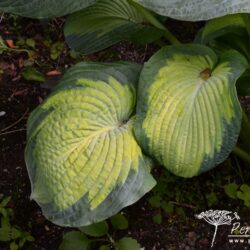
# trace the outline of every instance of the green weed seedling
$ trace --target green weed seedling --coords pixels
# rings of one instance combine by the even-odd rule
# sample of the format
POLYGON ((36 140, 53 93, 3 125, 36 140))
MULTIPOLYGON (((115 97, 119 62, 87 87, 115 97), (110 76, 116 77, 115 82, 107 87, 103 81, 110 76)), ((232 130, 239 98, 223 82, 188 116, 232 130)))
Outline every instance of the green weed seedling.
POLYGON ((4 52, 25 52, 29 55, 30 55, 30 51, 26 49, 16 48, 11 48, 6 45, 2 37, 0 35, 0 55, 4 52))
POLYGON ((9 244, 9 249, 11 250, 15 250, 22 249, 24 245, 27 241, 34 241, 33 235, 32 237, 29 232, 24 231, 19 227, 16 225, 12 225, 11 222, 14 216, 14 212, 13 209, 7 207, 11 199, 11 197, 9 197, 3 198, 3 194, 2 196, 2 200, 0 204, 0 218, 1 222, 0 231, 0 242, 5 242, 3 243, 9 244))
POLYGON ((250 206, 250 186, 246 184, 239 185, 235 183, 230 183, 224 187, 225 192, 230 198, 235 199, 239 199, 243 201, 244 201, 244 205, 249 208, 250 206))
POLYGON ((64 235, 63 240, 58 250, 88 250, 97 249, 98 244, 98 250, 108 250, 112 249, 121 250, 128 250, 132 249, 135 250, 139 250, 140 246, 138 242, 134 239, 130 237, 124 237, 115 241, 113 235, 119 230, 126 230, 128 227, 128 221, 123 214, 119 213, 111 217, 109 221, 103 221, 92 225, 79 228, 79 231, 73 231, 69 232, 64 235), (113 231, 112 236, 110 231, 113 231))
POLYGON ((52 44, 50 56, 51 59, 54 60, 58 59, 62 53, 65 47, 64 43, 60 42, 55 42, 57 43, 52 44))

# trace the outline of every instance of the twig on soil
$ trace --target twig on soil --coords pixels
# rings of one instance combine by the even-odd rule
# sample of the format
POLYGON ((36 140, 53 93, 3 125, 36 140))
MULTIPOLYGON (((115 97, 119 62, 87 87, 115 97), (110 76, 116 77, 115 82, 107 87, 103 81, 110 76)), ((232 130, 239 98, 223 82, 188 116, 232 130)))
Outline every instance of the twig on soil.
POLYGON ((27 114, 28 114, 29 110, 29 108, 27 108, 24 114, 16 121, 12 124, 3 129, 0 130, 0 132, 3 132, 11 128, 16 125, 21 121, 22 121, 27 114))
POLYGON ((0 23, 1 23, 4 17, 4 13, 5 15, 4 11, 1 15, 0 19, 0 23))
POLYGON ((107 235, 111 243, 115 246, 115 242, 111 235, 108 233, 107 234, 107 235))
POLYGON ((61 54, 63 53, 60 53, 58 57, 58 59, 56 65, 56 69, 58 69, 61 58, 61 54))
POLYGON ((26 130, 24 127, 23 129, 19 129, 6 132, 2 133, 0 133, 0 136, 6 135, 18 132, 22 131, 26 131, 26 130))
POLYGON ((194 206, 189 204, 174 202, 175 201, 170 201, 170 203, 177 206, 189 208, 193 209, 197 208, 194 206))

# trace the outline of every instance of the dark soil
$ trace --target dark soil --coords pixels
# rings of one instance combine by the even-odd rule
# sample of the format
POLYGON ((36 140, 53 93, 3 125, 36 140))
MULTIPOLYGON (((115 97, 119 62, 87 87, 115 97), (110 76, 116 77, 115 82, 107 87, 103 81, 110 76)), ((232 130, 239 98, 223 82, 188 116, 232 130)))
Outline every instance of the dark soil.
MULTIPOLYGON (((23 249, 28 250, 51 250, 58 249, 64 233, 71 229, 55 226, 44 218, 38 205, 29 199, 30 191, 30 185, 24 160, 24 153, 26 141, 26 123, 30 112, 44 100, 52 87, 58 80, 57 76, 48 77, 44 84, 25 80, 20 76, 25 64, 30 61, 26 53, 2 53, 0 57, 0 68, 3 72, 0 77, 0 193, 12 197, 9 207, 13 208, 15 214, 13 224, 16 224, 24 230, 29 231, 34 238, 34 242, 26 243, 23 249)), ((144 250, 177 249, 209 249, 214 231, 214 227, 203 221, 196 219, 194 215, 210 208, 217 209, 225 209, 231 211, 238 211, 241 216, 241 222, 246 224, 250 224, 249 211, 241 201, 228 198, 221 187, 215 187, 218 178, 223 178, 218 186, 226 183, 226 177, 233 181, 239 182, 239 176, 236 176, 234 169, 225 164, 215 170, 196 178, 190 180, 178 179, 178 183, 173 183, 167 187, 168 192, 174 191, 176 186, 180 186, 181 193, 191 192, 196 195, 192 202, 188 200, 188 197, 184 197, 185 203, 174 199, 176 208, 182 208, 184 214, 174 213, 170 215, 163 213, 163 219, 161 224, 155 223, 152 218, 159 212, 160 208, 153 208, 147 200, 153 195, 153 191, 134 205, 124 210, 125 214, 129 221, 129 229, 112 233, 113 238, 118 239, 124 236, 131 236, 138 240, 144 250), (206 197, 207 187, 212 187, 218 198, 217 202, 211 205, 206 197)), ((42 43, 43 39, 49 39, 53 42, 63 39, 61 28, 63 24, 63 19, 57 19, 45 24, 41 24, 37 21, 23 18, 16 18, 12 16, 5 16, 0 24, 0 35, 5 39, 12 39, 15 43, 22 38, 32 37, 36 42, 36 55, 32 61, 33 65, 43 73, 56 69, 63 71, 78 60, 70 57, 66 47, 56 62, 49 58, 50 49, 42 43)), ((124 42, 104 51, 81 59, 99 61, 109 61, 124 60, 140 62, 146 61, 158 48, 154 46, 139 46, 124 42)), ((193 39, 193 35, 202 24, 185 23, 181 25, 180 22, 169 20, 168 23, 171 30, 183 41, 188 42, 193 39)), ((229 244, 227 236, 230 232, 231 226, 221 226, 219 228, 214 249, 249 249, 250 244, 229 244)), ((250 181, 250 176, 246 168, 242 167, 246 183, 250 181)), ((158 177, 164 175, 164 171, 157 167, 153 174, 158 177)), ((8 250, 8 244, 0 243, 0 250, 8 250)), ((244 101, 246 106, 250 103, 245 97, 244 101)))

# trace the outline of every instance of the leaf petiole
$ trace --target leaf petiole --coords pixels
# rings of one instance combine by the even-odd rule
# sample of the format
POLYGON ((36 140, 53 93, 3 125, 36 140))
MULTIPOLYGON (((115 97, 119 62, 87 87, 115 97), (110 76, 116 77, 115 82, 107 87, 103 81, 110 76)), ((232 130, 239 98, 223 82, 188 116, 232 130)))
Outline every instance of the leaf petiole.
POLYGON ((245 161, 249 163, 250 163, 250 154, 249 154, 245 151, 242 149, 238 147, 235 147, 232 152, 232 153, 241 158, 245 161))

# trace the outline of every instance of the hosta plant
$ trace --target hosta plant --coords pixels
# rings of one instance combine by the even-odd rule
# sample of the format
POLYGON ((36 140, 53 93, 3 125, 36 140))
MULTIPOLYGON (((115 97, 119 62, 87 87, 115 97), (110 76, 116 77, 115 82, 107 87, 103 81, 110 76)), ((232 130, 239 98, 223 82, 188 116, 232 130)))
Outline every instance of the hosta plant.
POLYGON ((219 58, 209 47, 198 45, 178 45, 164 48, 154 55, 144 67, 140 76, 137 98, 137 107, 135 115, 136 92, 141 66, 133 63, 102 64, 94 63, 80 63, 70 69, 46 101, 31 114, 28 124, 28 141, 26 151, 26 161, 32 185, 32 198, 36 200, 42 208, 45 216, 57 224, 68 226, 82 226, 103 220, 116 213, 124 207, 134 203, 153 187, 155 182, 150 173, 150 161, 142 152, 140 144, 147 154, 156 159, 176 175, 190 178, 214 167, 227 158, 235 145, 240 131, 241 109, 236 94, 235 83, 247 66, 247 62, 241 54, 235 51, 229 51, 219 58))
POLYGON ((43 1, 33 0, 6 0, 0 2, 0 11, 38 18, 45 18, 73 13, 67 17, 64 29, 65 38, 71 48, 83 54, 87 54, 99 51, 123 40, 142 43, 155 42, 161 45, 166 38, 173 45, 162 48, 143 66, 133 63, 123 62, 108 64, 85 62, 73 66, 64 76, 45 102, 31 113, 28 123, 28 136, 25 157, 32 187, 31 198, 37 201, 47 218, 60 225, 69 226, 82 226, 101 221, 115 214, 123 208, 137 201, 155 185, 155 181, 150 172, 152 165, 159 163, 178 176, 193 177, 213 168, 226 159, 232 151, 246 161, 250 163, 249 148, 250 124, 239 103, 235 84, 244 94, 249 88, 249 72, 250 52, 249 45, 250 29, 249 14, 239 14, 221 17, 229 13, 250 13, 250 2, 246 0, 227 0, 223 1, 187 0, 168 1, 160 0, 83 0, 69 1, 47 0, 43 1), (207 23, 197 36, 193 44, 182 45, 159 20, 165 20, 157 14, 184 20, 206 20, 217 17, 207 23), (235 147, 242 127, 240 142, 247 150, 235 147))

